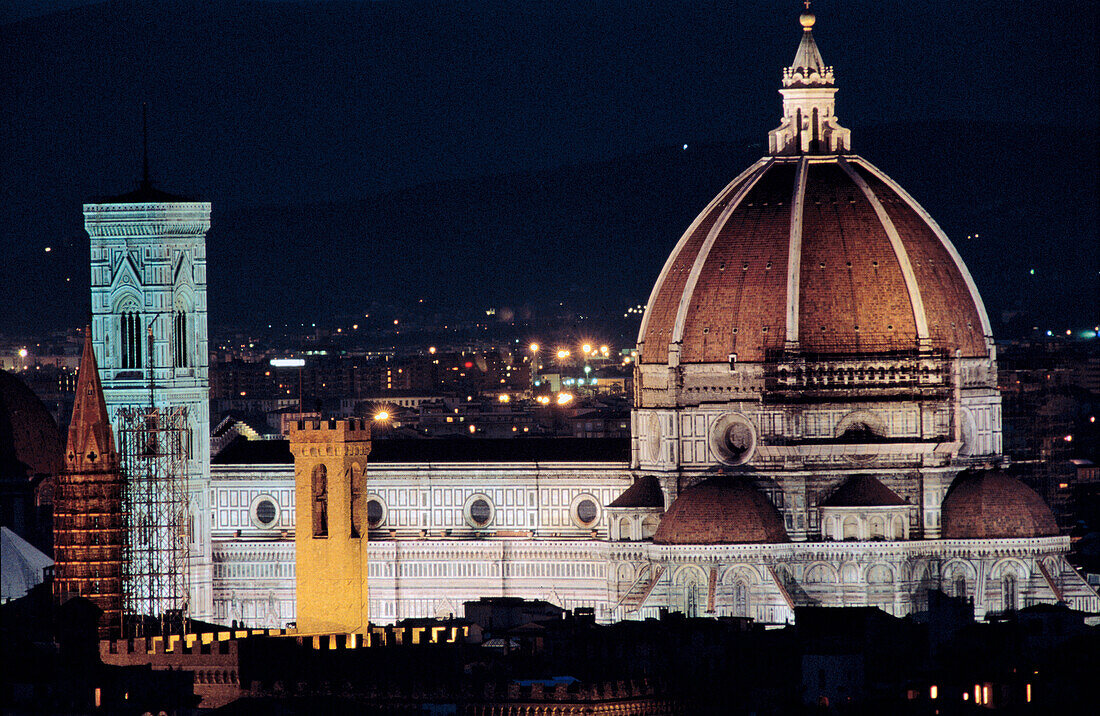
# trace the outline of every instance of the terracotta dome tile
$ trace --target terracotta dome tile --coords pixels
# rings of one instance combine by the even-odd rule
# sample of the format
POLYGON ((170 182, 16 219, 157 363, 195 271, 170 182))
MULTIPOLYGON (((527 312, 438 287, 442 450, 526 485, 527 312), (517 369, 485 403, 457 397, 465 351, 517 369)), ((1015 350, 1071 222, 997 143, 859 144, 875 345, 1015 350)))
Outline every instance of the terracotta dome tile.
POLYGON ((748 543, 780 543, 789 541, 781 515, 768 499, 744 479, 732 477, 715 477, 685 490, 672 504, 662 519, 654 538, 656 544, 725 544, 748 543))
POLYGON ((987 471, 964 471, 955 479, 942 504, 942 534, 945 539, 982 539, 1027 538, 1057 535, 1059 530, 1052 513, 1041 497, 1018 479, 997 470, 987 471))

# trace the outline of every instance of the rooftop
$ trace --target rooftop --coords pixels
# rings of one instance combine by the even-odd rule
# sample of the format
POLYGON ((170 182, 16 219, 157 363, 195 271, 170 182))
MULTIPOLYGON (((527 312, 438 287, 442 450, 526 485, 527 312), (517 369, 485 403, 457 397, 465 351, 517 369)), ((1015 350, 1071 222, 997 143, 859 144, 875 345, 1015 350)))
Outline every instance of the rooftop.
MULTIPOLYGON (((442 438, 438 439, 385 439, 372 441, 368 463, 467 463, 490 462, 593 462, 624 463, 630 460, 630 440, 626 438, 516 438, 512 439, 442 438)), ((239 436, 212 459, 212 464, 293 464, 288 440, 248 440, 239 436)))

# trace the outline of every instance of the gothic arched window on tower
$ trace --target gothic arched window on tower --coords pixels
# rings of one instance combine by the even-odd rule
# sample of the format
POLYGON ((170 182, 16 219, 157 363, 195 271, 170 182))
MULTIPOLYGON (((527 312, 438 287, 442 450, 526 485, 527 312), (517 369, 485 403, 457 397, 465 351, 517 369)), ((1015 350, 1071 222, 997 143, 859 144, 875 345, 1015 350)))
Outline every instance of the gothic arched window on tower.
POLYGON ((358 463, 353 463, 348 472, 350 480, 351 514, 350 537, 355 538, 360 537, 362 530, 363 500, 363 492, 362 488, 363 472, 358 463))
POLYGON ((322 464, 317 466, 313 469, 312 476, 313 518, 313 537, 326 537, 328 532, 327 515, 327 502, 328 498, 327 485, 327 468, 322 464))
POLYGON ((188 366, 187 321, 185 311, 179 310, 175 313, 174 322, 174 366, 178 368, 183 368, 188 366))
POLYGON ((142 369, 142 335, 140 314, 135 310, 123 310, 120 316, 120 344, 121 368, 125 370, 142 369))

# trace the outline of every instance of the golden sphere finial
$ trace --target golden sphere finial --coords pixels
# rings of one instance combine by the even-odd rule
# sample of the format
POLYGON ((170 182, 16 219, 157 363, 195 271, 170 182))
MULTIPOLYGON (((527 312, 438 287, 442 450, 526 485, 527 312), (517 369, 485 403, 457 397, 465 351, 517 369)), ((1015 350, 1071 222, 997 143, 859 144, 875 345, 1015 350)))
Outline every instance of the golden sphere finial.
POLYGON ((809 0, 804 1, 805 11, 799 16, 799 21, 805 32, 806 31, 810 31, 815 23, 816 19, 815 15, 810 10, 810 4, 809 0))

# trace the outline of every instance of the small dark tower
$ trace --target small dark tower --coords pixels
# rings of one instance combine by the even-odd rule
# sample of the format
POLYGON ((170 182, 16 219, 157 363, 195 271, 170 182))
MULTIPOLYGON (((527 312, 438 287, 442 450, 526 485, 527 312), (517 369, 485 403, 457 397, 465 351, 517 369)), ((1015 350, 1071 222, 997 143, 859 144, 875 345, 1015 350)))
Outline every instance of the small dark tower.
POLYGON ((64 462, 54 503, 54 539, 55 547, 54 596, 59 605, 76 596, 87 598, 102 610, 98 633, 102 639, 117 634, 121 626, 122 596, 121 580, 122 564, 122 500, 123 482, 89 328, 86 332, 64 462))

